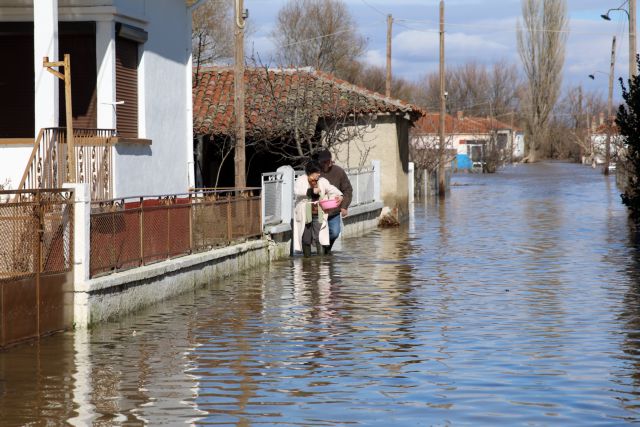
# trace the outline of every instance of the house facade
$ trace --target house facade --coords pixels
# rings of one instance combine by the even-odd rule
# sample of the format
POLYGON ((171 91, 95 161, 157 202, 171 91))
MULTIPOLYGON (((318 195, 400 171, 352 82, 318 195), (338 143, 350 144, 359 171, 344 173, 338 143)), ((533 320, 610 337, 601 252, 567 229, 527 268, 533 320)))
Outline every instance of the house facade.
POLYGON ((597 119, 594 115, 591 121, 591 126, 589 140, 589 146, 586 150, 582 158, 582 164, 589 164, 594 167, 605 164, 607 139, 609 136, 611 162, 610 167, 614 167, 619 155, 624 148, 624 138, 620 135, 619 130, 615 122, 615 118, 611 117, 611 126, 605 122, 605 114, 601 113, 597 119))
MULTIPOLYGON (((399 100, 395 100, 335 78, 328 74, 306 68, 302 69, 249 69, 245 70, 246 100, 245 109, 247 157, 250 169, 247 174, 249 186, 255 185, 261 173, 274 171, 284 164, 299 166, 308 156, 321 147, 329 147, 337 164, 346 168, 368 165, 375 160, 379 161, 381 177, 381 198, 385 205, 403 215, 408 212, 409 130, 423 113, 418 107, 399 100)), ((233 154, 223 149, 234 136, 233 71, 226 68, 210 68, 199 71, 194 91, 194 121, 196 168, 204 186, 218 186, 228 184, 215 179, 219 175, 233 176, 233 154), (226 168, 220 161, 226 155, 226 168)))
MULTIPOLYGON (((0 6, 0 47, 12 66, 0 69, 0 96, 6 101, 4 111, 0 116, 0 184, 7 183, 10 189, 18 187, 41 129, 66 127, 65 94, 64 83, 43 67, 43 58, 48 57, 50 61, 60 61, 69 53, 72 98, 73 128, 89 134, 100 128, 103 139, 98 144, 106 145, 110 153, 109 176, 110 194, 114 197, 185 192, 193 182, 192 164, 191 33, 191 3, 183 0, 4 0, 0 6)), ((86 149, 75 162, 84 163, 85 174, 95 150, 86 149)), ((66 75, 66 70, 59 66, 56 70, 66 75)))
MULTIPOLYGON (((445 138, 446 148, 454 150, 456 154, 454 166, 458 170, 470 170, 481 167, 484 163, 490 144, 494 143, 503 161, 510 161, 522 156, 524 149, 524 135, 519 129, 490 117, 483 118, 479 117, 465 117, 461 111, 454 116, 447 114, 445 118, 445 138)), ((411 134, 411 143, 413 147, 434 148, 439 147, 439 113, 429 113, 417 122, 411 134)))

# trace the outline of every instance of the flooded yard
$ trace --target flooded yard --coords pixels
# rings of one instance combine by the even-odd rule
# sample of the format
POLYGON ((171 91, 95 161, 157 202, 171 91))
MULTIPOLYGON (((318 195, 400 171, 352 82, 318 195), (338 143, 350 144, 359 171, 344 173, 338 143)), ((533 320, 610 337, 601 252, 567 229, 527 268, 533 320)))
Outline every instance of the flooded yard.
POLYGON ((330 257, 294 258, 240 274, 112 323, 100 325, 90 331, 67 332, 0 353, 0 418, 2 425, 46 424, 99 425, 303 425, 307 426, 370 425, 620 425, 640 422, 640 247, 631 233, 614 181, 585 166, 557 163, 505 168, 494 175, 454 175, 451 195, 443 202, 416 202, 411 221, 398 229, 377 230, 363 237, 344 240, 343 251, 330 257))

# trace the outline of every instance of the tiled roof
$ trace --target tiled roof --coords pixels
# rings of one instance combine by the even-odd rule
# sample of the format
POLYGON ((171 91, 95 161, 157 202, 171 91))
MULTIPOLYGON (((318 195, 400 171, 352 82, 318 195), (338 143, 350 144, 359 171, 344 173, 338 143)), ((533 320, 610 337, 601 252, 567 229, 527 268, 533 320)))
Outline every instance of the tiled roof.
MULTIPOLYGON (((595 131, 592 133, 597 134, 606 135, 608 131, 609 126, 605 123, 603 123, 596 127, 595 131)), ((619 129, 614 119, 611 124, 610 131, 612 135, 616 135, 619 134, 619 129)))
MULTIPOLYGON (((314 132, 319 118, 329 119, 354 115, 364 115, 386 113, 407 113, 413 122, 425 113, 420 108, 400 100, 390 98, 335 78, 328 74, 309 69, 269 70, 255 68, 245 70, 245 116, 247 136, 270 137, 292 131, 295 116, 299 127, 303 124, 303 131, 314 132)), ((193 90, 194 130, 195 134, 212 135, 232 135, 234 127, 234 73, 232 69, 215 67, 200 70, 197 83, 193 90)))
MULTIPOLYGON (((447 114, 445 117, 445 134, 488 134, 494 131, 506 129, 516 130, 518 129, 494 118, 466 117, 461 118, 447 114)), ((434 134, 439 132, 439 113, 428 113, 417 121, 413 130, 413 134, 434 134)))

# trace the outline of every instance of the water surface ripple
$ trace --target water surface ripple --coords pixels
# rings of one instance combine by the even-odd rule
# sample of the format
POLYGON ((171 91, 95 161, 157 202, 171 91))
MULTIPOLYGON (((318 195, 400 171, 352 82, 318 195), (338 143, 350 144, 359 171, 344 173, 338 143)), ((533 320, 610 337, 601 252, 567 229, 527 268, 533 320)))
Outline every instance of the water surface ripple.
POLYGON ((411 222, 399 229, 381 230, 344 242, 344 251, 331 257, 287 260, 212 283, 207 287, 96 329, 63 334, 0 353, 0 413, 3 425, 41 424, 106 425, 178 424, 343 426, 348 425, 620 425, 640 422, 640 254, 612 179, 584 166, 550 163, 507 168, 494 175, 456 175, 450 197, 443 203, 417 202, 411 222))

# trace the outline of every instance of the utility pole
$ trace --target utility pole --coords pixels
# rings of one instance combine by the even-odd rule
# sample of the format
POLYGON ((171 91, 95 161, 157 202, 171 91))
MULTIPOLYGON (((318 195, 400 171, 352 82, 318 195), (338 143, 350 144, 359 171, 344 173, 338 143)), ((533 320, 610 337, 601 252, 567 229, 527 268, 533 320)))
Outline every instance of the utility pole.
POLYGON ((387 17, 387 43, 386 82, 386 89, 385 93, 386 97, 391 97, 392 73, 391 66, 392 68, 392 60, 391 62, 392 54, 392 29, 393 19, 391 13, 387 17))
POLYGON ((511 133, 510 144, 510 164, 513 164, 514 141, 516 134, 514 127, 514 112, 513 109, 510 113, 510 117, 511 119, 510 124, 511 130, 510 128, 511 133))
POLYGON ((629 79, 633 79, 633 76, 637 75, 636 58, 636 0, 629 0, 629 79))
POLYGON ((445 125, 446 104, 445 87, 445 61, 444 26, 444 0, 440 0, 440 47, 439 70, 440 86, 440 103, 439 148, 438 171, 438 192, 440 197, 443 198, 446 193, 445 182, 445 125))
POLYGON ((234 107, 236 123, 236 138, 234 152, 235 188, 246 188, 245 130, 245 92, 244 79, 245 69, 244 46, 244 32, 246 15, 243 5, 243 0, 235 0, 235 55, 234 78, 234 107))
POLYGON ((616 44, 616 37, 613 35, 612 44, 611 61, 610 65, 609 82, 608 98, 607 109, 607 118, 605 122, 607 129, 606 139, 605 158, 604 169, 603 171, 604 175, 609 175, 610 156, 611 134, 612 120, 611 122, 612 108, 613 85, 614 75, 615 56, 616 44))

